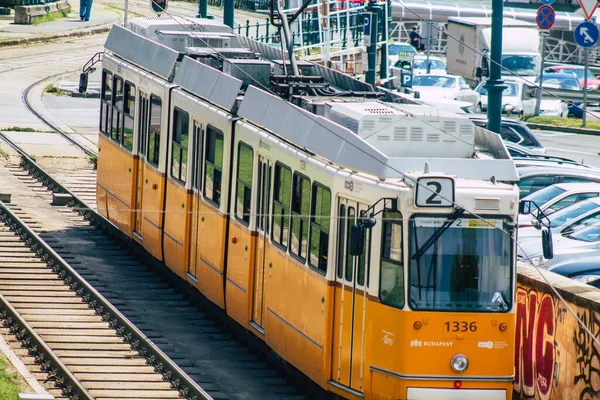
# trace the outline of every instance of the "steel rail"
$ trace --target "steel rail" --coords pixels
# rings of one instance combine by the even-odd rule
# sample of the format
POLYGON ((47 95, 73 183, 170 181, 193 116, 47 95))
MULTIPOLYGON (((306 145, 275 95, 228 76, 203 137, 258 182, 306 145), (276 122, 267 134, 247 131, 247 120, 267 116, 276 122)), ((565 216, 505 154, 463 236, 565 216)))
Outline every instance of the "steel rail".
POLYGON ((49 127, 55 131, 60 135, 67 141, 75 146, 83 152, 96 164, 98 154, 89 149, 74 139, 68 134, 61 129, 46 118, 34 108, 31 104, 28 99, 30 90, 35 86, 47 79, 59 76, 65 73, 59 73, 42 79, 34 83, 26 88, 22 95, 22 99, 26 107, 31 112, 39 119, 49 127))
MULTIPOLYGON (((172 387, 178 390, 181 396, 193 400, 214 400, 211 396, 194 381, 117 309, 109 302, 77 272, 39 236, 16 216, 17 220, 11 217, 19 226, 19 235, 26 238, 26 242, 70 287, 74 291, 105 321, 128 343, 144 357, 166 380, 170 382, 172 387)), ((71 205, 89 221, 99 225, 113 235, 122 235, 118 228, 98 214, 73 193, 61 185, 20 148, 1 133, 1 138, 21 155, 21 165, 37 179, 43 182, 52 182, 60 193, 69 193, 73 198, 71 205)), ((9 216, 13 213, 3 213, 9 216)))

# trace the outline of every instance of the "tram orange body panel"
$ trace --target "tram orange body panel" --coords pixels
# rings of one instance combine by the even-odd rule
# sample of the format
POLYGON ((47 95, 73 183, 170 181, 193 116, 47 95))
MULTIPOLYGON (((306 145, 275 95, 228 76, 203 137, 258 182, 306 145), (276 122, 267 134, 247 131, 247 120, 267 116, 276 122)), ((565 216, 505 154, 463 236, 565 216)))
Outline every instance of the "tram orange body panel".
POLYGON ((228 248, 227 260, 228 260, 226 283, 227 313, 242 326, 248 328, 248 323, 251 319, 252 285, 252 273, 254 269, 255 252, 256 244, 256 234, 240 223, 231 218, 229 228, 229 235, 230 241, 228 248))
POLYGON ((167 180, 167 196, 165 206, 164 239, 164 255, 166 265, 181 277, 185 277, 186 248, 185 244, 186 236, 186 227, 189 220, 188 206, 189 202, 187 191, 183 186, 170 179, 167 180))
POLYGON ((224 278, 224 259, 225 237, 227 217, 211 204, 208 204, 204 201, 200 201, 200 206, 201 220, 198 233, 197 277, 197 286, 202 293, 210 300, 223 309, 225 305, 223 280, 224 278))
POLYGON ((162 230, 163 224, 162 220, 163 216, 162 202, 164 194, 164 174, 145 163, 144 167, 143 198, 143 214, 144 222, 142 226, 143 245, 153 256, 162 261, 162 230))
POLYGON ((330 315, 327 308, 330 292, 327 280, 321 275, 288 256, 279 249, 271 245, 267 249, 265 279, 265 327, 267 343, 313 380, 320 384, 325 385, 324 376, 325 364, 324 360, 325 350, 330 342, 325 340, 325 330, 328 324, 326 320, 330 315))
POLYGON ((131 217, 131 205, 133 201, 133 182, 134 160, 132 154, 104 135, 99 134, 99 148, 103 152, 102 156, 98 160, 97 186, 100 194, 98 198, 100 201, 99 210, 122 231, 131 237, 131 227, 130 223, 131 217))

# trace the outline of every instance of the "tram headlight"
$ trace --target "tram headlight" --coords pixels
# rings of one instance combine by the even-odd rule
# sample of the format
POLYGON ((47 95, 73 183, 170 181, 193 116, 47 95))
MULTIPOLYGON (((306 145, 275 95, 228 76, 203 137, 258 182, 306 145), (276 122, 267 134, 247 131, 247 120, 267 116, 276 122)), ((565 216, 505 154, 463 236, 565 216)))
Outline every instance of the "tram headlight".
POLYGON ((451 360, 451 365, 452 369, 456 372, 463 372, 467 369, 468 365, 468 360, 466 356, 462 354, 456 354, 451 360))

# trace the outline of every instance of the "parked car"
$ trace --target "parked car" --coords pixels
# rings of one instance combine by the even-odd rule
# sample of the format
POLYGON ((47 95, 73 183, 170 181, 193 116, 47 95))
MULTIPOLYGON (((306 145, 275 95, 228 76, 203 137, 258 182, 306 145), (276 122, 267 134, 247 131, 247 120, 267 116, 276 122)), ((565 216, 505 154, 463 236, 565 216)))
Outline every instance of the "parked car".
POLYGON ((588 284, 597 288, 600 288, 600 256, 590 256, 586 257, 580 257, 556 263, 548 269, 553 272, 580 282, 588 284))
MULTIPOLYGON (((511 142, 526 147, 539 153, 540 154, 544 154, 546 150, 526 124, 520 121, 506 118, 502 118, 501 123, 501 136, 504 141, 511 142)), ((469 117, 475 125, 486 128, 487 126, 487 117, 483 115, 473 115, 469 117)))
POLYGON ((587 71, 587 87, 590 90, 598 90, 600 87, 600 79, 592 73, 592 72, 589 68, 586 70, 584 66, 574 65, 557 65, 544 68, 544 72, 566 74, 571 74, 575 76, 579 81, 581 87, 585 86, 584 85, 585 77, 587 71))
POLYGON ((521 166, 517 165, 517 170, 521 179, 517 182, 520 192, 520 198, 524 198, 529 195, 554 184, 561 183, 569 183, 576 182, 580 183, 591 182, 600 182, 600 173, 597 169, 581 164, 574 164, 549 162, 544 165, 539 165, 540 163, 529 164, 523 163, 521 166))
MULTIPOLYGON (((555 184, 540 190, 525 197, 523 200, 533 201, 546 216, 558 211, 566 207, 579 202, 583 200, 600 196, 600 183, 562 183, 560 184, 555 184)), ((518 219, 518 226, 532 226, 532 214, 539 212, 533 210, 530 214, 519 214, 518 219)))
MULTIPOLYGON (((524 115, 530 115, 535 113, 536 100, 535 96, 535 87, 521 80, 519 81, 506 80, 503 84, 507 87, 502 91, 502 113, 511 113, 523 116, 524 115)), ((482 107, 483 110, 487 110, 487 104, 488 100, 487 91, 485 87, 486 81, 482 81, 476 88, 475 91, 479 93, 481 97, 482 107)))
MULTIPOLYGON (((446 74, 446 66, 445 62, 441 59, 434 56, 429 57, 430 74, 446 74)), ((427 56, 419 55, 415 57, 413 63, 413 75, 418 75, 427 74, 427 56)))
MULTIPOLYGON (((542 88, 573 90, 581 91, 582 89, 578 79, 573 74, 559 73, 546 73, 543 78, 542 88)), ((540 104, 540 115, 549 116, 554 116, 566 118, 570 112, 574 113, 578 111, 572 107, 575 105, 572 102, 552 97, 544 97, 540 104)), ((535 80, 539 83, 539 75, 535 80)))
POLYGON ((417 56, 418 54, 417 50, 413 46, 408 43, 398 42, 400 43, 393 43, 388 46, 388 62, 390 66, 395 66, 399 59, 399 53, 410 53, 414 55, 412 56, 417 56))
POLYGON ((472 110, 476 113, 481 113, 481 103, 479 94, 470 88, 465 80, 461 76, 449 75, 422 74, 413 77, 413 89, 419 92, 421 98, 425 101, 430 98, 445 99, 450 99, 469 102, 472 104, 472 110))
MULTIPOLYGON (((600 198, 594 197, 568 206, 548 216, 551 229, 553 234, 569 233, 600 222, 600 198)), ((541 246, 541 227, 538 221, 533 219, 531 227, 523 227, 518 230, 518 242, 520 246, 531 241, 537 242, 537 245, 541 246)))
POLYGON ((538 251, 538 248, 525 249, 523 253, 528 256, 518 255, 521 260, 528 262, 535 266, 543 266, 547 268, 569 260, 585 257, 600 256, 600 224, 596 224, 574 232, 561 235, 552 235, 553 254, 553 258, 549 260, 543 257, 541 246, 538 251))

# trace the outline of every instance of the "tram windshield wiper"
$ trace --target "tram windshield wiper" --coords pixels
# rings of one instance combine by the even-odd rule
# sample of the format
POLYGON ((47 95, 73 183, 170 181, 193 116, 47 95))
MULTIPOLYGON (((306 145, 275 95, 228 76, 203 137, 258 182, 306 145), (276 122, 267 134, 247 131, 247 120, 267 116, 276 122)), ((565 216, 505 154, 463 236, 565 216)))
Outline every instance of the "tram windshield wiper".
POLYGON ((419 248, 411 258, 414 260, 419 260, 427 251, 442 235, 464 212, 464 209, 459 207, 454 209, 442 226, 435 230, 428 240, 419 248))

